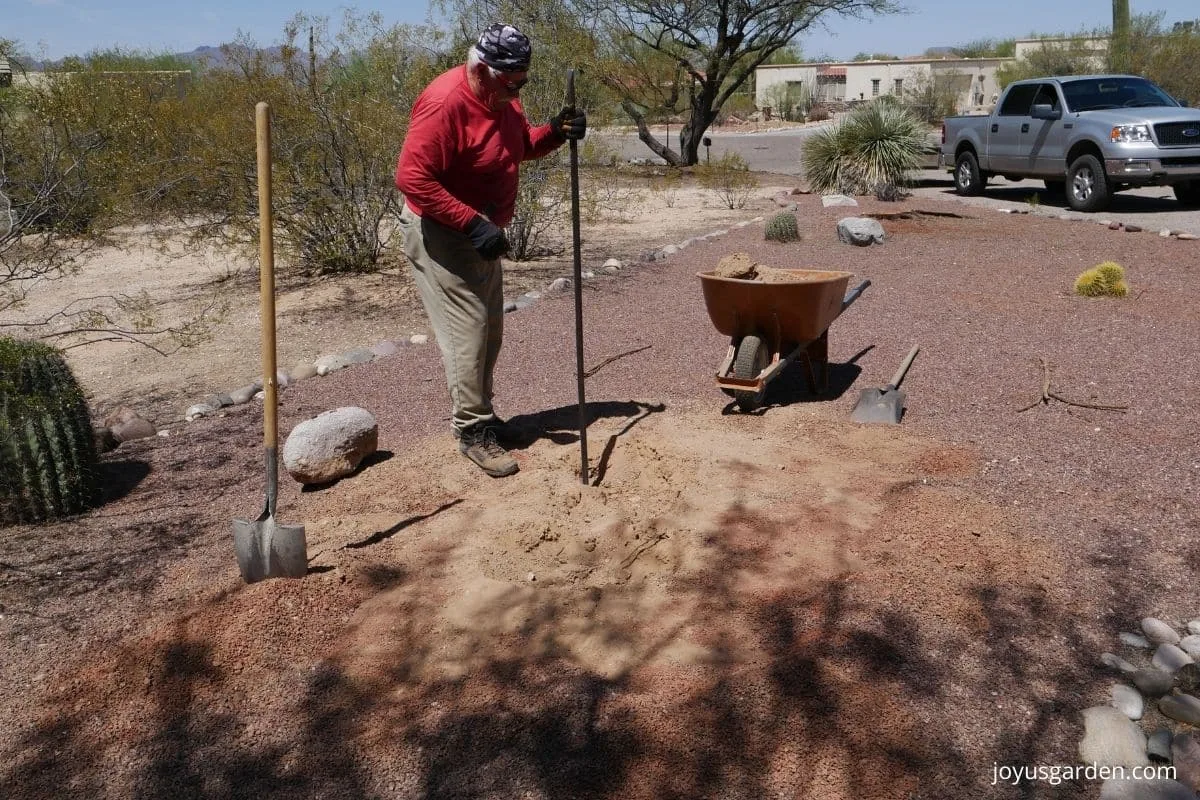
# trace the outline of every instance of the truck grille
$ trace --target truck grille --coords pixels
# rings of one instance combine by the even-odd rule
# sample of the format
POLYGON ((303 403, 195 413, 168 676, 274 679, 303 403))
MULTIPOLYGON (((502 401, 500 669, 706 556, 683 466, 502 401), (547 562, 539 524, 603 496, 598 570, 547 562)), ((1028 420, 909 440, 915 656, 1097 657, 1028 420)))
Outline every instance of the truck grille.
POLYGON ((1153 126, 1160 146, 1168 147, 1175 146, 1200 147, 1200 121, 1184 122, 1163 123, 1153 126))
POLYGON ((1200 156, 1194 156, 1191 157, 1160 158, 1160 164, 1164 167, 1193 167, 1200 166, 1200 156))

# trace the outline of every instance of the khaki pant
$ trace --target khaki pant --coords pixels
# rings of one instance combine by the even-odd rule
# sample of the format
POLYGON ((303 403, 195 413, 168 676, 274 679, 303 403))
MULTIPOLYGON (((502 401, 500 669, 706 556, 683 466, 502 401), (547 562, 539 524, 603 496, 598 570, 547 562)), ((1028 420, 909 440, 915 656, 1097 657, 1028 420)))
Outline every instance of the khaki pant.
POLYGON ((473 425, 495 420, 492 404, 494 367, 501 348, 504 322, 502 268, 500 259, 488 260, 481 258, 466 236, 433 220, 419 217, 404 203, 400 219, 404 252, 411 264, 414 279, 441 351, 453 410, 452 425, 456 434, 473 425))

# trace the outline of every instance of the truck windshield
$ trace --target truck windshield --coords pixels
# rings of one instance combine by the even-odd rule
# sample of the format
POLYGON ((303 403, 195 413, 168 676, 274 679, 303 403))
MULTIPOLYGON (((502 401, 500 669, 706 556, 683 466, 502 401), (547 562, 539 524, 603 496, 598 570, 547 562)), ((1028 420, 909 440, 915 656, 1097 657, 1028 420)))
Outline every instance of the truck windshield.
POLYGON ((1178 103, 1149 80, 1131 77, 1115 77, 1111 78, 1092 78, 1062 82, 1062 88, 1066 103, 1071 112, 1077 112, 1118 108, 1151 107, 1178 107, 1178 103))

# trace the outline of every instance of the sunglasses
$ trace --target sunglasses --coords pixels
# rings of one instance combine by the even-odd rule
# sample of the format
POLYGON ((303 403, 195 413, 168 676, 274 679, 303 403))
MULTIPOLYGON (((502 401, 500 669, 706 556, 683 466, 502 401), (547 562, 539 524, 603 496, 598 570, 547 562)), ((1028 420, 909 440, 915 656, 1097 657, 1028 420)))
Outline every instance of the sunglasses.
POLYGON ((488 67, 493 78, 500 82, 509 92, 517 92, 527 84, 530 79, 528 76, 518 81, 509 81, 504 77, 505 73, 492 67, 488 67))

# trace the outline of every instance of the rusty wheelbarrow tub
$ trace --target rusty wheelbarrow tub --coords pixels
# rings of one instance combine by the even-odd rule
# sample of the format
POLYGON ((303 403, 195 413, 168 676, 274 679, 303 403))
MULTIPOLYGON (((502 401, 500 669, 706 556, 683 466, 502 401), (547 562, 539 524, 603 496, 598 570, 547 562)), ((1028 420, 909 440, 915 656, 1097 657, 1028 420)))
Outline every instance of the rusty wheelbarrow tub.
POLYGON ((796 280, 768 282, 725 277, 709 272, 696 273, 701 280, 707 312, 718 332, 730 337, 730 346, 716 373, 717 385, 735 400, 741 411, 751 411, 761 406, 767 383, 799 356, 806 362, 810 386, 817 392, 825 392, 828 386, 828 328, 837 317, 856 300, 871 283, 866 279, 847 292, 852 273, 827 270, 789 269, 776 271, 791 273, 796 280))

